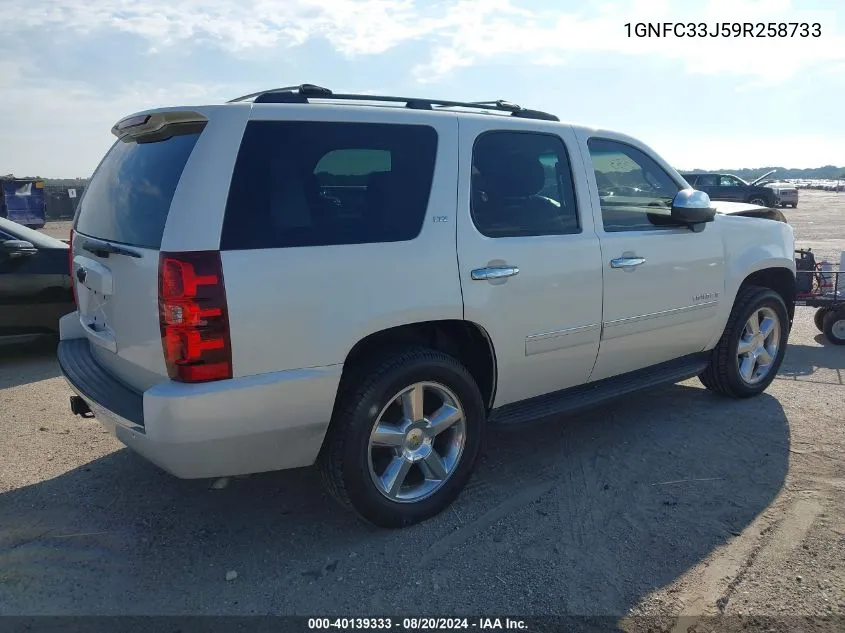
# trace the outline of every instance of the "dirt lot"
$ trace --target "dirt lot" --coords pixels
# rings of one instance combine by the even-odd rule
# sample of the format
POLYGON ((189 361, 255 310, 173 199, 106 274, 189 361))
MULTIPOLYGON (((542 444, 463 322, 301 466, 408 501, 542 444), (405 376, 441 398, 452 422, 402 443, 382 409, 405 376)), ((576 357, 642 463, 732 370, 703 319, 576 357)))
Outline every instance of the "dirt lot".
MULTIPOLYGON (((366 528, 329 501, 310 469, 234 479, 223 490, 211 490, 207 481, 176 481, 122 447, 93 420, 74 418, 67 409, 67 390, 50 352, 29 352, 0 360, 0 410, 4 411, 0 454, 0 614, 178 614, 537 615, 550 614, 627 616, 619 624, 627 630, 792 630, 814 626, 844 627, 845 606, 845 349, 828 345, 813 326, 811 309, 799 308, 785 363, 769 393, 750 401, 729 401, 710 395, 695 380, 659 388, 579 416, 517 432, 493 431, 477 475, 452 510, 420 526, 392 533, 366 528), (225 581, 227 571, 237 571, 237 579, 225 581)), ((829 258, 845 248, 845 195, 801 191, 801 208, 786 211, 801 242, 829 258)), ((47 228, 66 238, 67 226, 47 228)))

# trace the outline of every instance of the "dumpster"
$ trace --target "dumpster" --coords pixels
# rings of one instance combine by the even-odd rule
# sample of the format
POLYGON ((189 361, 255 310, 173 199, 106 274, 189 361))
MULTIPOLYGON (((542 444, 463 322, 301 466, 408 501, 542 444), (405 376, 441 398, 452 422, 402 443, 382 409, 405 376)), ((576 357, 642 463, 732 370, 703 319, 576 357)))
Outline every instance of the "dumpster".
POLYGON ((0 216, 23 225, 33 228, 42 228, 46 221, 46 203, 44 191, 44 181, 39 179, 32 179, 5 177, 0 179, 0 216))

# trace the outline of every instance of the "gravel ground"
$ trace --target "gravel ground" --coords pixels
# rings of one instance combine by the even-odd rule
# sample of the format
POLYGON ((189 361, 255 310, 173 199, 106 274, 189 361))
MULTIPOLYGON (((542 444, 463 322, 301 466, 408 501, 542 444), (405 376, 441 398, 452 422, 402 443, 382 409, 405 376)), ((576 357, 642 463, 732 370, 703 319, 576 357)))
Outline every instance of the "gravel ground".
MULTIPOLYGON (((628 631, 789 630, 845 626, 845 349, 828 345, 812 324, 812 310, 800 307, 780 376, 765 395, 749 401, 728 401, 707 393, 696 380, 658 388, 577 416, 515 432, 493 431, 477 474, 453 508, 425 524, 392 533, 363 526, 326 498, 313 471, 306 469, 234 479, 224 489, 212 490, 208 481, 175 480, 122 447, 93 420, 74 418, 67 409, 68 394, 50 350, 22 352, 0 359, 0 408, 4 413, 0 455, 0 614, 159 614, 552 615, 611 615, 628 631)), ((802 191, 800 209, 786 211, 799 239, 827 258, 845 249, 845 195, 802 191)), ((47 226, 63 238, 68 228, 47 226)))

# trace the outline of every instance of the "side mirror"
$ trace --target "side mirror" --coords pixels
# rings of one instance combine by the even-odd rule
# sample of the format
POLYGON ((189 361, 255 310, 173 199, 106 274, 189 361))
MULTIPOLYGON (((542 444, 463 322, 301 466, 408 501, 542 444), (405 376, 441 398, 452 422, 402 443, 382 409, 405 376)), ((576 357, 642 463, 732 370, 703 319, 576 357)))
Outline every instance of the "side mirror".
POLYGON ((32 243, 22 240, 7 240, 0 243, 0 255, 6 259, 9 259, 28 256, 35 254, 37 250, 32 243))
POLYGON ((680 224, 692 227, 705 223, 714 221, 716 211, 712 206, 709 196, 703 192, 690 188, 681 190, 676 194, 672 201, 671 214, 672 220, 680 224))

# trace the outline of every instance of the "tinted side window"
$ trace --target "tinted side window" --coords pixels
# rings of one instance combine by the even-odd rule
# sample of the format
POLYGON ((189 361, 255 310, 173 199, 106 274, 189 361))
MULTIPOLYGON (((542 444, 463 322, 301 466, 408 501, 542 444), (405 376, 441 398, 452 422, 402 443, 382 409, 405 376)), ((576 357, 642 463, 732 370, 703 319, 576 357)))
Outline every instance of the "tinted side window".
POLYGON ((635 147, 620 142, 604 139, 593 138, 588 141, 600 198, 604 229, 609 232, 619 231, 650 230, 658 227, 675 226, 670 217, 672 200, 681 187, 653 159, 635 147))
POLYGON ((197 125, 172 128, 157 138, 138 141, 129 139, 116 142, 98 167, 80 202, 75 228, 78 232, 94 237, 154 249, 159 248, 174 193, 188 159, 200 135, 197 125))
POLYGON ((685 174, 687 175, 683 175, 683 176, 686 181, 691 187, 695 187, 696 186, 696 182, 698 179, 698 175, 696 174, 685 174))
POLYGON ((554 135, 505 131, 483 133, 476 141, 472 157, 471 214, 476 227, 483 235, 491 237, 535 236, 578 233, 580 229, 569 160, 563 140, 554 135))
POLYGON ((428 205, 433 176, 437 145, 437 132, 430 126, 350 123, 257 121, 247 125, 232 177, 223 228, 221 248, 225 250, 257 249, 405 241, 414 239, 420 232, 428 205))
POLYGON ((704 175, 699 178, 698 182, 698 186, 704 186, 713 187, 718 186, 718 178, 714 175, 704 175))

